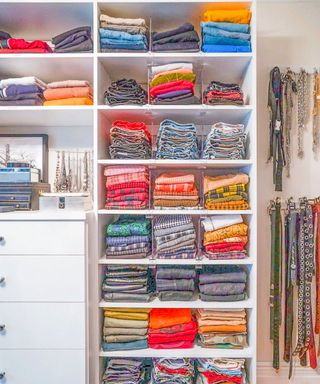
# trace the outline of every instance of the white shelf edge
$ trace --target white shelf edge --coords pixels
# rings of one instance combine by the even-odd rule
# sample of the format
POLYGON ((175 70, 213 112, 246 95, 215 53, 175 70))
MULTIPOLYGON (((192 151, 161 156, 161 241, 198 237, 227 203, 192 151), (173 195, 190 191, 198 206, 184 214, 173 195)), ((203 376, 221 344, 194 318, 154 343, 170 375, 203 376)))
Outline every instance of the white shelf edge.
POLYGON ((224 349, 202 348, 196 345, 192 348, 188 349, 152 349, 150 348, 137 350, 123 351, 100 351, 100 357, 121 357, 125 356, 136 357, 161 357, 165 356, 168 358, 176 358, 180 357, 189 358, 206 358, 211 357, 222 358, 226 357, 235 358, 253 358, 253 352, 251 347, 247 347, 243 349, 224 349))
POLYGON ((242 301, 234 302, 210 302, 202 301, 199 299, 192 301, 160 301, 157 297, 153 301, 149 302, 143 302, 139 303, 135 302, 109 302, 101 300, 99 303, 99 308, 163 308, 190 308, 197 309, 195 308, 226 309, 243 309, 241 308, 249 309, 253 308, 254 304, 253 299, 247 299, 242 301))
POLYGON ((93 111, 95 106, 91 105, 85 105, 63 106, 45 106, 39 105, 41 106, 0 106, 0 111, 69 111, 82 110, 89 111, 93 111))
POLYGON ((98 52, 97 55, 98 58, 159 58, 199 58, 203 59, 210 58, 249 58, 253 57, 254 53, 253 52, 241 53, 233 53, 227 52, 223 53, 206 53, 201 51, 197 52, 157 52, 150 51, 146 52, 98 52))
POLYGON ((214 105, 212 106, 204 104, 188 105, 157 105, 153 104, 137 105, 118 105, 114 106, 98 104, 98 109, 103 111, 112 110, 184 110, 207 111, 213 110, 218 111, 222 110, 235 111, 253 111, 253 105, 236 106, 232 105, 214 105))
POLYGON ((149 258, 141 259, 107 259, 103 257, 98 260, 99 265, 110 265, 114 264, 119 265, 119 264, 130 265, 148 265, 152 266, 161 265, 206 265, 210 264, 211 265, 253 265, 257 262, 253 257, 249 257, 245 259, 223 260, 211 260, 207 258, 199 259, 147 259, 149 258))
POLYGON ((98 212, 99 215, 119 215, 123 214, 138 215, 175 215, 179 214, 188 215, 228 215, 237 213, 243 215, 252 215, 254 211, 250 210, 214 210, 194 209, 196 210, 188 209, 166 209, 160 210, 156 209, 136 210, 131 209, 123 210, 99 209, 98 212))
POLYGON ((55 52, 49 53, 1 53, 1 49, 0 51, 0 59, 38 59, 42 58, 43 59, 64 59, 75 58, 80 59, 78 58, 93 59, 94 57, 94 53, 84 53, 86 52, 80 53, 82 52, 76 53, 53 53, 55 52))

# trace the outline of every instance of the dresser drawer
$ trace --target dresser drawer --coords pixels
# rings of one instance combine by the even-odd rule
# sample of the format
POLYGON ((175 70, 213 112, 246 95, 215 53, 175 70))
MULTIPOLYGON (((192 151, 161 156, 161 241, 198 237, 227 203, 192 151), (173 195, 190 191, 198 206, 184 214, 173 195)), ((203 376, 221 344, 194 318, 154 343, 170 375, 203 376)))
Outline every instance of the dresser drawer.
POLYGON ((85 359, 85 350, 57 350, 53 351, 47 350, 0 350, 0 372, 5 372, 5 380, 0 381, 0 383, 13 384, 69 384, 73 383, 78 384, 86 384, 85 359))
POLYGON ((85 275, 85 256, 0 256, 0 287, 0 302, 84 302, 86 282, 85 275))
POLYGON ((85 304, 77 303, 1 303, 0 324, 5 326, 4 331, 0 333, 0 349, 85 349, 85 304))
POLYGON ((0 255, 9 255, 13 254, 18 255, 80 255, 85 253, 85 223, 74 221, 0 221, 0 236, 2 240, 0 243, 0 255))

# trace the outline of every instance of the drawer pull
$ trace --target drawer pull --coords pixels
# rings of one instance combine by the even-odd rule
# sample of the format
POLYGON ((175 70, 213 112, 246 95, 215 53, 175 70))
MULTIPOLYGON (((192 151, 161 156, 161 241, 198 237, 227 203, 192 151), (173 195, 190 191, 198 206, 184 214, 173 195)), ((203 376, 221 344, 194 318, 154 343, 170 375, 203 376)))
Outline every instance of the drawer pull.
POLYGON ((3 380, 5 377, 5 372, 0 372, 0 380, 3 380))
POLYGON ((4 331, 6 326, 4 325, 6 324, 0 324, 0 332, 3 332, 4 331))
POLYGON ((5 277, 0 277, 0 285, 4 283, 5 281, 5 277))

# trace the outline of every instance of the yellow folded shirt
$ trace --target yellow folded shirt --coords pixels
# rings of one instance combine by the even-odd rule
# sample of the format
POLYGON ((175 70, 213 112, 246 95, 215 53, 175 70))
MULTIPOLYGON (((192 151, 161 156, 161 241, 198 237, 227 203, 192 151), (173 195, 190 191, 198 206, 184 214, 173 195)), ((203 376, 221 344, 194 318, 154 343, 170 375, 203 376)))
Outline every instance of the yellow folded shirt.
POLYGON ((93 105, 93 103, 92 99, 88 98, 79 98, 75 97, 73 98, 60 99, 54 100, 46 101, 42 104, 45 106, 63 106, 82 105, 93 105))
POLYGON ((134 313, 150 313, 151 309, 149 308, 120 308, 116 307, 118 308, 106 308, 105 311, 125 312, 134 313))
POLYGON ((104 312, 104 316, 118 319, 129 320, 148 320, 149 316, 148 313, 142 313, 118 312, 109 310, 105 310, 104 312))
POLYGON ((211 10, 205 12, 204 15, 204 21, 207 22, 226 22, 242 24, 250 24, 251 16, 251 11, 246 9, 241 9, 237 10, 211 10))

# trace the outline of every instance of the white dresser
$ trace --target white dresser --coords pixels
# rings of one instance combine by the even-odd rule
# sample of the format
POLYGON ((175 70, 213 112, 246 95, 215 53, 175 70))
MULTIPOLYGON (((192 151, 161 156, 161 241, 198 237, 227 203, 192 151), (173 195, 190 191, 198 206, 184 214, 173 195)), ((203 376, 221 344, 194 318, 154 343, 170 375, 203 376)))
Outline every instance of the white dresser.
POLYGON ((79 212, 34 212, 22 213, 14 212, 0 214, 0 384, 87 384, 87 331, 87 226, 85 213, 79 212))

